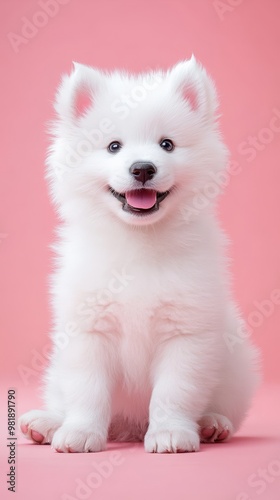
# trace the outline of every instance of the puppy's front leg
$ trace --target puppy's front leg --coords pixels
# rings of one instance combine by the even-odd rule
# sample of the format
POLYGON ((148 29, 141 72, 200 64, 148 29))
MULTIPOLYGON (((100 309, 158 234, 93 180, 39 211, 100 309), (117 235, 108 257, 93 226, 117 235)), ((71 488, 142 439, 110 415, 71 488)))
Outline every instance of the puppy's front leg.
POLYGON ((213 366, 218 366, 213 361, 214 351, 210 336, 208 340, 204 336, 184 335, 178 335, 162 343, 157 352, 154 362, 152 377, 153 381, 153 389, 149 411, 149 427, 145 439, 145 451, 150 452, 189 452, 198 450, 200 441, 197 422, 207 404, 217 377, 213 370, 213 366))
POLYGON ((54 434, 51 447, 60 452, 96 452, 105 449, 110 419, 111 394, 114 365, 113 345, 100 334, 88 333, 73 339, 59 357, 58 380, 62 394, 62 401, 65 417, 63 424, 54 434))

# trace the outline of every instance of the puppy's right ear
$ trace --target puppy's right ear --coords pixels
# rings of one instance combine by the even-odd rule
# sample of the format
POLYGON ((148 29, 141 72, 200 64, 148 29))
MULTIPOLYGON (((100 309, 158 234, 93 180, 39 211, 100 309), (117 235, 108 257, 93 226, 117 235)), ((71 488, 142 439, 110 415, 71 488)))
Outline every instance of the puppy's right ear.
POLYGON ((55 105, 55 109, 60 119, 63 121, 77 122, 82 117, 86 115, 89 110, 93 108, 94 104, 95 96, 101 84, 101 76, 100 72, 88 66, 73 62, 74 68, 73 72, 69 75, 64 75, 56 96, 55 105))
POLYGON ((189 106, 190 111, 198 113, 206 120, 211 120, 215 119, 215 115, 218 104, 217 96, 214 83, 200 63, 198 63, 193 55, 192 55, 191 59, 183 61, 174 66, 169 73, 173 88, 183 99, 189 106))

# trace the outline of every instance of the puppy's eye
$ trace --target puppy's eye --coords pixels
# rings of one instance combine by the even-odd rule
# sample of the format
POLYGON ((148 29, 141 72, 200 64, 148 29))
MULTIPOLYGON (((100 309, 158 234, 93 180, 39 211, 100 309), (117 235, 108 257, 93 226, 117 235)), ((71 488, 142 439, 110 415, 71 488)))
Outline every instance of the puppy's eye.
POLYGON ((174 146, 173 142, 169 139, 164 139, 160 142, 160 146, 165 150, 168 152, 169 152, 173 151, 175 146, 174 146))
POLYGON ((117 153, 122 147, 121 143, 118 141, 114 141, 110 143, 107 149, 110 153, 117 153))

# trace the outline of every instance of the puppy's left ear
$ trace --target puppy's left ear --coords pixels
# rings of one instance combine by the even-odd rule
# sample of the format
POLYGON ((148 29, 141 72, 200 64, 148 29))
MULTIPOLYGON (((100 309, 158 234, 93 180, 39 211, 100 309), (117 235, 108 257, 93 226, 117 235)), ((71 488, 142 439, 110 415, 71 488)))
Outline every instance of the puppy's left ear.
POLYGON ((64 121, 74 124, 78 122, 81 117, 85 116, 90 109, 94 108, 94 102, 102 83, 102 75, 100 71, 85 65, 73 62, 74 69, 70 75, 66 75, 64 76, 57 92, 55 103, 55 108, 59 117, 64 121))
POLYGON ((215 115, 218 105, 218 101, 215 86, 211 78, 207 74, 205 70, 200 63, 197 62, 193 55, 190 60, 183 61, 179 63, 171 69, 169 77, 174 90, 179 93, 184 100, 188 104, 190 111, 199 113, 206 119, 215 119, 215 115))

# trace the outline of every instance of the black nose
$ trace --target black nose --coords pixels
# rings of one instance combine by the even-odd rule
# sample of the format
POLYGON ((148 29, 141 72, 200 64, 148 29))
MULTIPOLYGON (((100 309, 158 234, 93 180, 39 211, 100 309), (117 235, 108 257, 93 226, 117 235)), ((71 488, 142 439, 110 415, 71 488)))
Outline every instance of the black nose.
POLYGON ((131 165, 129 171, 137 181, 141 182, 144 185, 146 181, 151 180, 154 176, 156 174, 157 170, 153 163, 141 162, 135 162, 135 163, 131 165))

